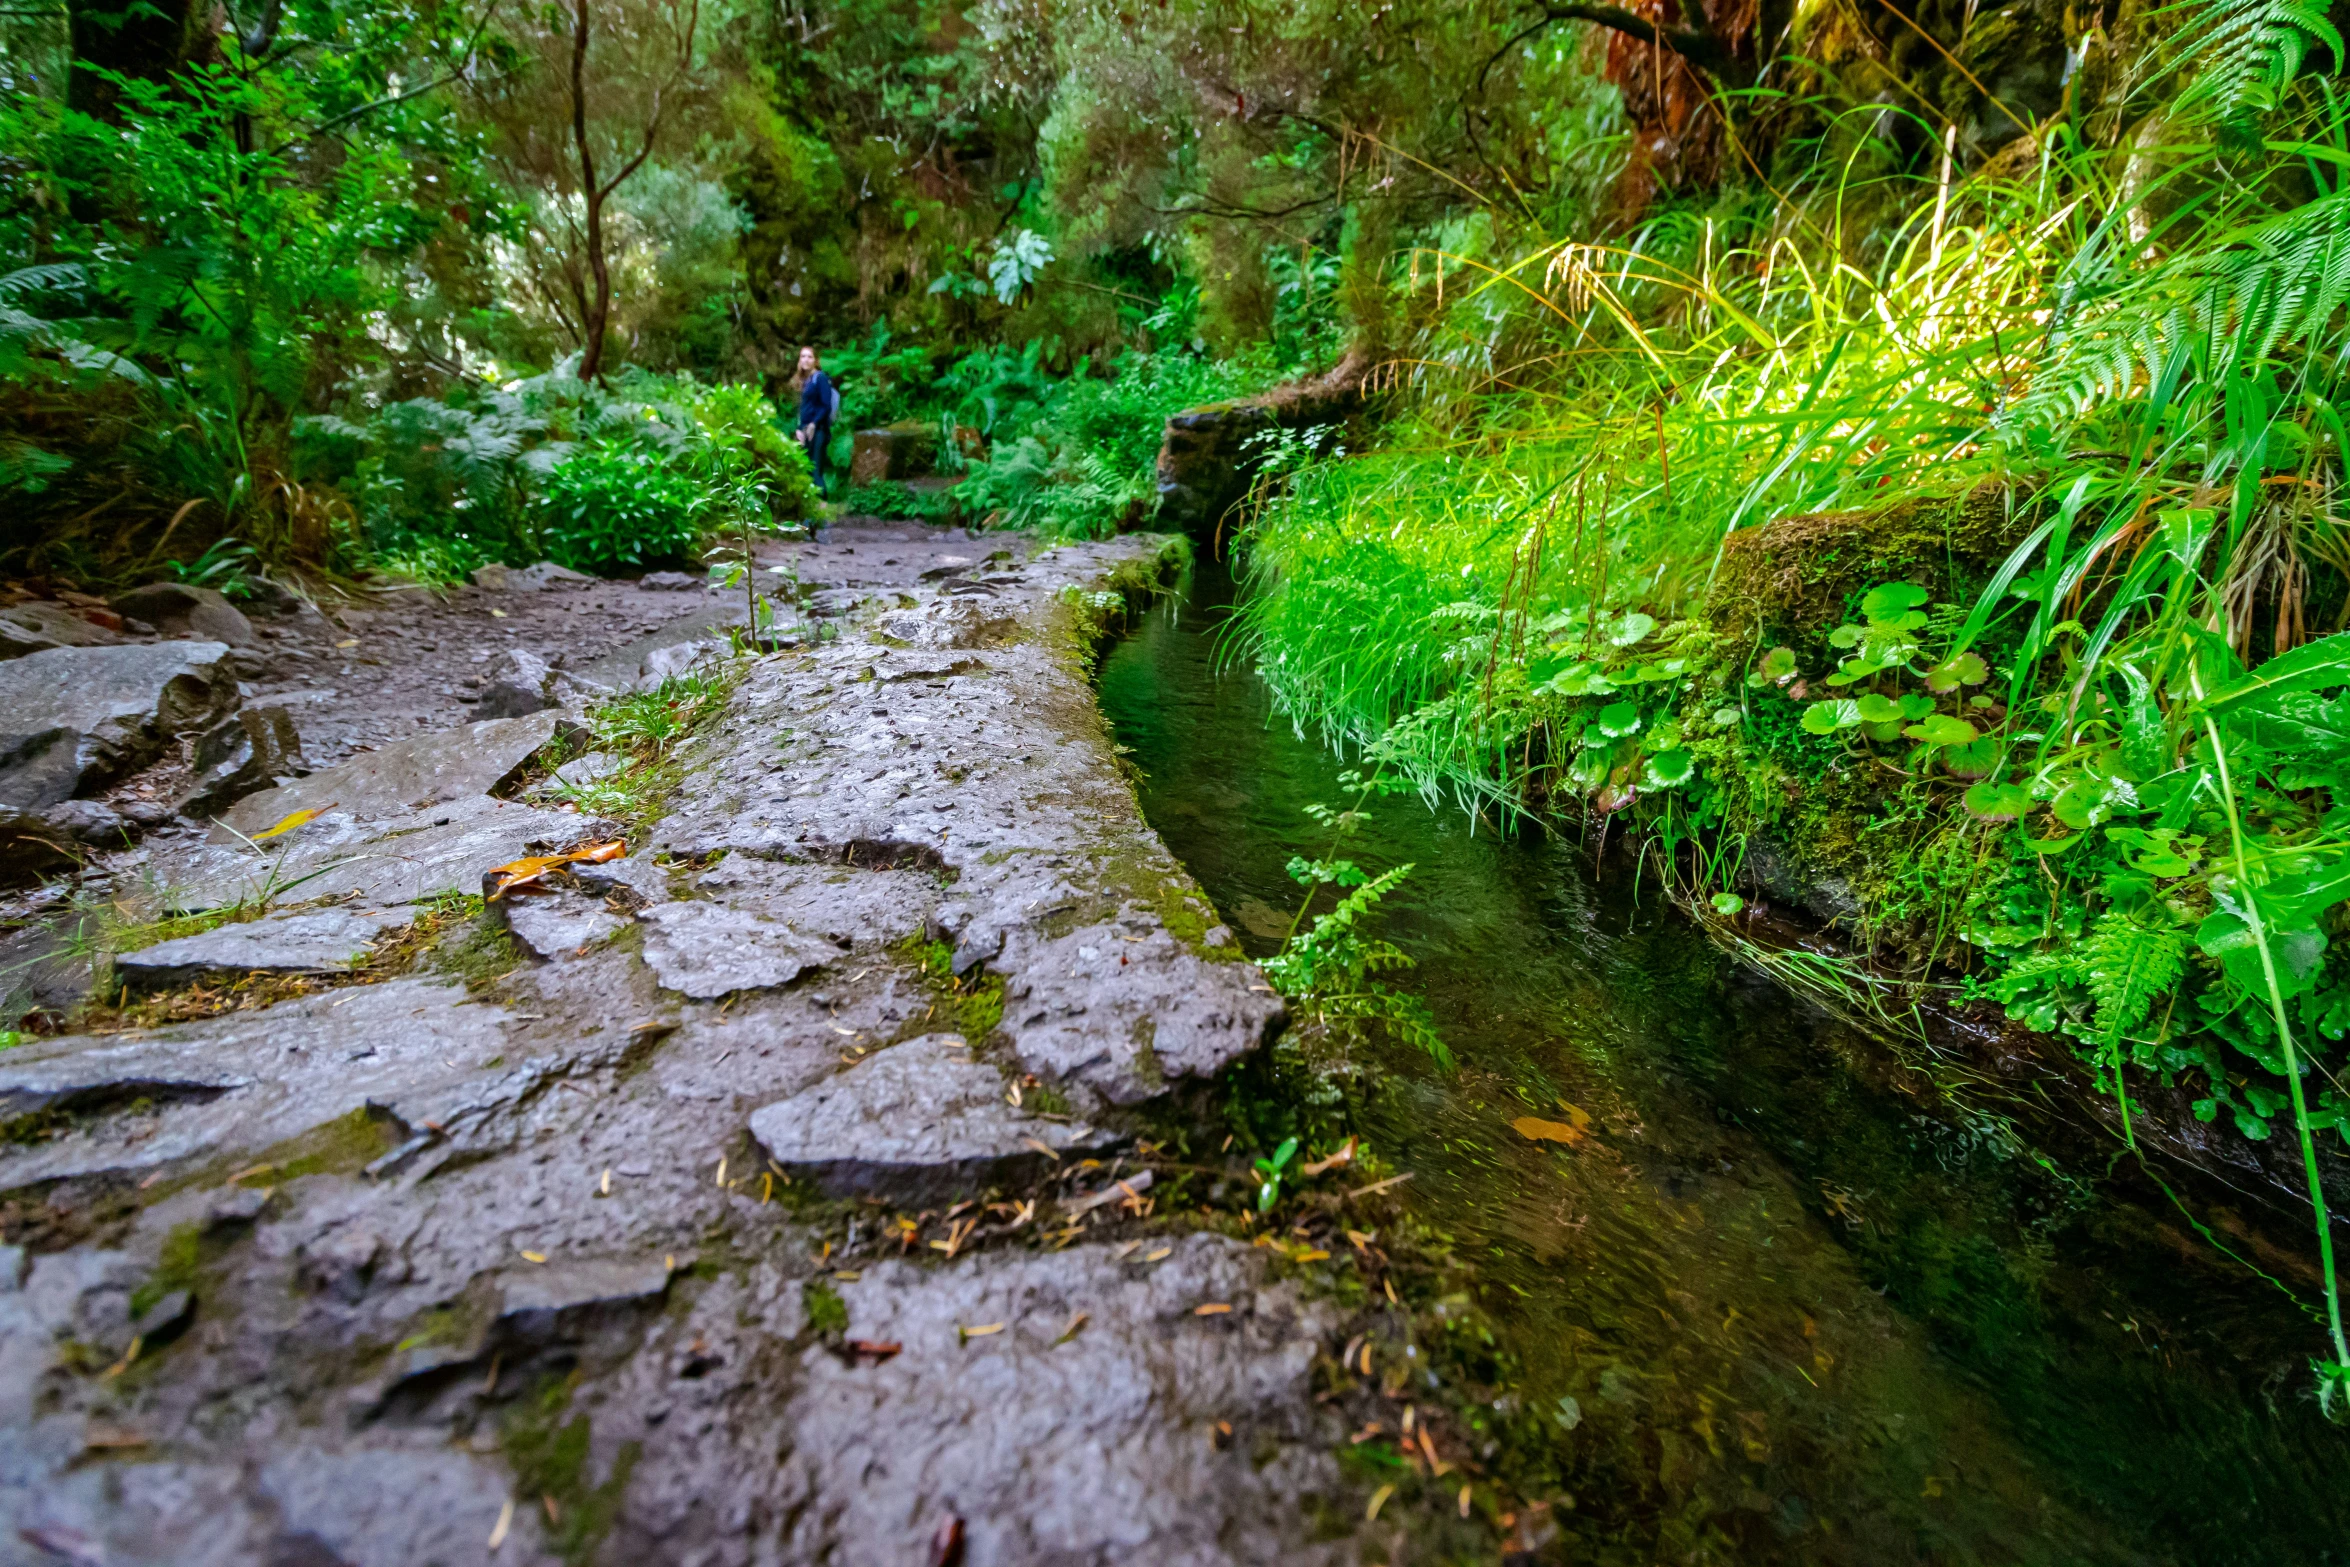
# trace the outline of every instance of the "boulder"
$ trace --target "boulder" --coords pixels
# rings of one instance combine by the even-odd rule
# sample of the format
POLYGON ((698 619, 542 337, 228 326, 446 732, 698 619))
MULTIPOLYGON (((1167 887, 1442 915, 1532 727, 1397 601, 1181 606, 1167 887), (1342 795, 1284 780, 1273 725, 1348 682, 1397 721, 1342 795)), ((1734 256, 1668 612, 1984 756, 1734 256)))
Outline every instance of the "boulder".
POLYGON ((0 804, 26 809, 58 804, 149 762, 180 736, 209 726, 238 704, 237 685, 224 664, 229 650, 223 643, 198 641, 105 647, 58 647, 0 663, 0 804))
POLYGON ((281 705, 243 709, 202 735, 195 746, 196 783, 180 809, 197 819, 214 817, 248 795, 310 772, 289 710, 281 705))
POLYGON ((469 575, 473 585, 486 591, 501 592, 510 591, 511 568, 502 564, 492 563, 475 568, 469 575))
POLYGON ((542 561, 529 567, 509 572, 506 586, 513 591, 540 591, 582 589, 593 587, 596 583, 595 578, 548 561, 542 561))
POLYGON ((859 483, 889 481, 929 473, 935 465, 939 440, 938 428, 927 421, 911 420, 855 432, 851 465, 851 481, 859 483))
POLYGON ((55 832, 94 847, 123 847, 134 834, 128 817, 111 806, 97 800, 79 799, 60 802, 38 812, 39 819, 55 832))
POLYGON ((546 660, 523 648, 503 649, 486 665, 479 700, 479 711, 492 719, 518 717, 554 708, 576 709, 611 694, 608 688, 551 666, 546 660))
POLYGON ((0 608, 0 618, 22 630, 61 646, 108 646, 120 644, 124 639, 117 631, 96 623, 64 605, 47 601, 33 600, 0 608))
POLYGON ((705 586, 707 579, 682 572, 670 571, 658 571, 647 574, 638 580, 638 587, 643 590, 680 592, 698 590, 705 586))
POLYGON ((148 623, 166 639, 218 641, 239 648, 255 646, 259 640, 250 620, 221 593, 211 588, 176 582, 154 582, 113 597, 109 606, 127 619, 148 623))
POLYGON ((994 1066, 973 1059, 961 1036, 933 1033, 885 1049, 805 1090, 753 1113, 749 1129, 771 1160, 795 1177, 809 1179, 828 1197, 882 1193, 907 1202, 942 1200, 1041 1176, 1063 1157, 1105 1154, 1122 1139, 1077 1121, 1038 1118, 1008 1103, 1005 1078, 994 1066))
POLYGON ((640 662, 636 686, 640 689, 650 688, 687 673, 701 665, 722 660, 729 652, 728 644, 712 639, 699 639, 656 648, 648 652, 640 662))

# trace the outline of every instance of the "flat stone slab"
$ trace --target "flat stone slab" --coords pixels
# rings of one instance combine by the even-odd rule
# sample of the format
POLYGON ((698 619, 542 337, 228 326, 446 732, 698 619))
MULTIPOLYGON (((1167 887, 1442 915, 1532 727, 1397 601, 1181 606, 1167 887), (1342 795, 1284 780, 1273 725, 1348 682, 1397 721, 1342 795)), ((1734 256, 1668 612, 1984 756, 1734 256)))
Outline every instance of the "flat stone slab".
POLYGON ((502 1008, 468 1002, 464 990, 422 978, 328 991, 263 1009, 145 1033, 65 1037, 0 1051, 0 1116, 9 1119, 50 1110, 67 1117, 63 1127, 44 1140, 0 1145, 0 1191, 58 1177, 147 1168, 198 1155, 227 1155, 264 1148, 360 1110, 373 1110, 413 1127, 430 1120, 446 1126, 495 1085, 498 1070, 486 1064, 503 1054, 502 1008))
POLYGON ((497 905, 512 936, 535 956, 545 960, 559 960, 577 956, 611 939, 627 926, 630 921, 588 898, 564 893, 524 895, 510 894, 497 905))
POLYGON ((498 1328, 503 1336, 524 1341, 541 1341, 579 1330, 591 1316, 658 1304, 668 1290, 674 1258, 653 1257, 642 1259, 556 1258, 543 1265, 529 1265, 505 1275, 501 1283, 498 1328))
POLYGON ((852 1366, 819 1349, 801 1357, 802 1387, 782 1415, 792 1450, 773 1486, 795 1500, 782 1560, 882 1567, 924 1562, 928 1541, 950 1516, 963 1520, 969 1564, 1144 1562, 1192 1567, 1355 1560, 1346 1544, 1316 1540, 1302 1497, 1343 1491, 1312 1414, 1311 1368, 1331 1321, 1287 1286, 1266 1286, 1248 1247, 1220 1237, 1189 1235, 1158 1264, 1120 1263, 1106 1246, 1052 1254, 992 1253, 963 1268, 930 1272, 893 1261, 836 1287, 848 1311, 848 1336, 903 1346, 880 1365, 852 1366), (957 1331, 999 1324, 1002 1331, 975 1339, 957 1331), (1196 1307, 1229 1304, 1230 1313, 1200 1318, 1196 1307), (1215 1441, 1218 1420, 1234 1428, 1229 1443, 1215 1441))
POLYGON ((380 820, 357 820, 336 809, 279 838, 251 848, 234 841, 202 843, 156 857, 155 871, 171 907, 193 910, 273 897, 348 896, 353 906, 377 908, 414 903, 452 892, 479 894, 482 872, 525 856, 532 842, 566 841, 580 833, 581 817, 479 795, 380 820))
POLYGON ((807 1090, 753 1112, 749 1129, 771 1159, 795 1176, 809 1178, 829 1197, 887 1194, 910 1203, 938 1200, 1035 1178, 1064 1156, 1099 1155, 1123 1139, 1080 1122, 1038 1118, 1010 1105, 1002 1072, 975 1059, 960 1035, 930 1034, 888 1047, 807 1090))
MULTIPOLYGON (((254 836, 299 811, 312 810, 361 821, 399 817, 438 804, 489 794, 531 759, 555 734, 561 715, 551 711, 505 719, 487 720, 418 736, 362 754, 337 767, 248 796, 222 818, 239 832, 254 836)), ((235 843, 234 835, 216 828, 214 843, 235 843)))
POLYGON ((715 999, 741 991, 775 988, 788 984, 806 972, 839 959, 841 948, 782 922, 724 904, 698 901, 663 904, 645 911, 645 960, 663 988, 700 1000, 715 999))
POLYGON ((97 647, 62 646, 0 661, 0 803, 23 808, 57 804, 149 761, 178 735, 210 726, 238 702, 237 683, 225 664, 229 649, 223 642, 204 641, 97 647))
POLYGON ((115 975, 135 987, 156 988, 190 983, 209 978, 256 973, 280 975, 341 973, 353 968, 379 936, 413 922, 414 910, 371 911, 330 908, 270 915, 258 920, 227 925, 113 957, 115 975))

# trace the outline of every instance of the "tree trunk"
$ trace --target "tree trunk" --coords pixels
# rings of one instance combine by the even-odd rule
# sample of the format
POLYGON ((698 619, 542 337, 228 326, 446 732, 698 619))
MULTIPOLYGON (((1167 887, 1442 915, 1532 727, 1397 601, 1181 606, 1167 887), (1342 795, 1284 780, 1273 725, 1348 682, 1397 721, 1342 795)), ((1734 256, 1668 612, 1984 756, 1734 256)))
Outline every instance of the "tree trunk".
POLYGON ((578 375, 582 381, 600 380, 610 310, 611 286, 603 236, 603 207, 608 192, 599 184, 587 131, 584 74, 591 27, 587 0, 576 0, 571 82, 574 137, 585 200, 585 245, 593 285, 583 309, 583 353, 578 375))

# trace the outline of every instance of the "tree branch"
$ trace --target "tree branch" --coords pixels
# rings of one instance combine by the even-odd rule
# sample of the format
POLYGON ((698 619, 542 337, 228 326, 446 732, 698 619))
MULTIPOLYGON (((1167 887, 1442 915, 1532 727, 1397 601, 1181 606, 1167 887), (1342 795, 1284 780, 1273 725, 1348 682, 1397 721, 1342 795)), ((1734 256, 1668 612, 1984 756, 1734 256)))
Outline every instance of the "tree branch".
MULTIPOLYGON (((1646 44, 1668 48, 1699 68, 1717 76, 1734 73, 1735 61, 1728 44, 1710 32, 1699 28, 1664 29, 1632 12, 1615 5, 1572 3, 1545 5, 1546 21, 1585 21, 1615 30, 1646 44)), ((1684 2, 1685 17, 1694 8, 1684 2)))

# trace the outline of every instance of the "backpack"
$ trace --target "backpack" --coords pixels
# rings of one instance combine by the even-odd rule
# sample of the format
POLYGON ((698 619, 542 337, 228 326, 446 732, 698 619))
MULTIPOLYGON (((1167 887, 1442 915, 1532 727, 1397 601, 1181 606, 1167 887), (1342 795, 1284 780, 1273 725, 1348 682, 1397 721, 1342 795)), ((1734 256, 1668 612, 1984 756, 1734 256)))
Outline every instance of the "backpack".
POLYGON ((842 397, 837 385, 828 379, 828 392, 829 404, 826 417, 828 423, 837 419, 842 405, 842 397))

